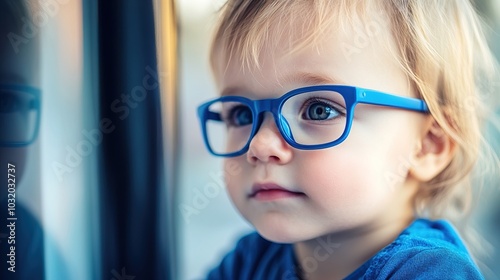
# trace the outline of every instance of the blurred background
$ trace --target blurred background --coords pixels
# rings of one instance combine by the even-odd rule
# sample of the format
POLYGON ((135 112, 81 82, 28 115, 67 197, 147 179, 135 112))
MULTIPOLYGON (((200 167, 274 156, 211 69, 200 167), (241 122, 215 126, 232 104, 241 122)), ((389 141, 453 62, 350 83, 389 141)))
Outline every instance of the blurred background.
MULTIPOLYGON (((30 36, 40 38, 42 106, 41 128, 37 141, 31 145, 23 179, 18 185, 19 200, 32 212, 44 230, 45 279, 193 279, 201 279, 234 245, 238 238, 252 230, 232 206, 221 182, 222 160, 210 156, 203 145, 195 109, 200 103, 217 95, 208 64, 208 53, 210 38, 217 11, 225 0, 156 0, 152 1, 40 0, 44 8, 30 36)), ((491 245, 490 257, 480 259, 483 272, 488 279, 500 279, 500 205, 500 192, 492 183, 482 190, 479 207, 472 217, 474 228, 486 239, 480 244, 487 248, 491 245)), ((500 0, 477 0, 477 5, 490 28, 488 35, 496 55, 500 57, 500 0)), ((492 133, 489 137, 496 151, 500 150, 499 135, 492 133)))

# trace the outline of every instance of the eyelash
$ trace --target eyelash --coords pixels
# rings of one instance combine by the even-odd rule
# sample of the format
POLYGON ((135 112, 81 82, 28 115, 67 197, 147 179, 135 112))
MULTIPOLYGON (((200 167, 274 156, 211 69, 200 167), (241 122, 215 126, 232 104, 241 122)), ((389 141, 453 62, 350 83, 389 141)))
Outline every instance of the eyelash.
POLYGON ((341 116, 345 116, 346 114, 346 109, 337 103, 333 101, 325 100, 325 98, 321 97, 311 97, 305 101, 300 108, 299 112, 303 112, 306 109, 311 105, 315 103, 319 103, 324 104, 331 107, 337 111, 341 116))

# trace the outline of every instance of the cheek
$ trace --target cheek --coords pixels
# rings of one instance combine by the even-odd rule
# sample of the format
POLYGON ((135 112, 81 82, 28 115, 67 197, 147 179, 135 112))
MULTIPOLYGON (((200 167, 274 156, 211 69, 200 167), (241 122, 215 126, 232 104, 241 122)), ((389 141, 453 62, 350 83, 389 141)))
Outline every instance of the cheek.
POLYGON ((224 170, 223 170, 226 187, 229 194, 233 201, 241 199, 241 192, 245 189, 243 185, 245 181, 246 183, 245 176, 250 172, 245 172, 244 167, 245 167, 246 159, 244 156, 234 158, 226 159, 225 158, 223 166, 224 170))
MULTIPOLYGON (((374 171, 378 174, 384 184, 394 184, 394 178, 398 176, 398 180, 401 184, 406 178, 408 171, 411 166, 413 156, 420 138, 420 132, 423 127, 425 116, 415 113, 403 112, 396 110, 368 110, 368 114, 362 116, 363 120, 357 123, 352 132, 352 138, 346 143, 350 150, 354 151, 359 158, 359 165, 374 171)), ((365 171, 361 170, 360 177, 365 171)), ((395 186, 388 186, 391 188, 395 186)))
POLYGON ((335 208, 342 210, 357 211, 376 204, 381 205, 393 194, 397 185, 401 185, 406 178, 412 146, 408 136, 385 130, 384 133, 367 135, 354 131, 345 142, 336 147, 312 152, 302 153, 300 171, 300 185, 307 188, 306 193, 319 202, 318 206, 322 208, 335 208))
POLYGON ((319 220, 324 221, 324 226, 332 226, 332 222, 337 230, 356 226, 377 218, 390 203, 392 190, 388 187, 380 173, 380 168, 373 165, 377 161, 370 160, 359 150, 351 152, 334 152, 318 155, 316 159, 311 159, 311 164, 306 168, 302 168, 301 184, 310 199, 310 213, 319 220))
POLYGON ((374 166, 374 162, 358 149, 350 152, 337 151, 333 149, 331 151, 311 154, 301 169, 300 183, 305 189, 304 191, 314 200, 318 200, 320 207, 328 208, 337 207, 345 209, 346 205, 357 206, 355 205, 363 204, 366 199, 371 198, 382 193, 380 189, 382 184, 378 168, 374 166))
POLYGON ((5 162, 5 166, 9 163, 15 164, 17 168, 16 167, 16 172, 20 172, 25 169, 24 168, 24 167, 26 160, 28 149, 27 147, 20 147, 6 148, 0 147, 0 155, 3 163, 4 160, 5 162))
MULTIPOLYGON (((6 148, 0 147, 0 167, 5 168, 10 164, 14 164, 16 168, 16 178, 15 176, 17 184, 22 181, 23 176, 25 168, 26 160, 27 156, 28 148, 24 147, 18 148, 6 148)), ((7 188, 0 191, 0 200, 3 200, 7 195, 7 188)), ((4 181, 7 182, 7 180, 4 181)))

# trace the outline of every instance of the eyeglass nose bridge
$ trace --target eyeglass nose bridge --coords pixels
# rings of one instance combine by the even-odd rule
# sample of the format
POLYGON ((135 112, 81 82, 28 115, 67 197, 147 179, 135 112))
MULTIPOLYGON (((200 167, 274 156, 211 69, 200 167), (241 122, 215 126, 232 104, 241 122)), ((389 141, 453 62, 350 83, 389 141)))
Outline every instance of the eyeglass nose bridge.
POLYGON ((275 105, 275 99, 265 99, 261 100, 257 100, 253 101, 254 105, 256 124, 253 132, 251 136, 250 141, 256 135, 260 128, 264 120, 264 116, 266 112, 270 112, 274 118, 275 120, 278 115, 278 110, 275 105))
POLYGON ((257 123, 249 141, 256 135, 260 128, 264 120, 264 114, 269 111, 273 117, 278 130, 283 138, 290 144, 295 141, 291 132, 291 129, 289 124, 283 116, 279 112, 280 106, 282 102, 281 98, 276 99, 267 99, 254 101, 254 107, 255 105, 257 123))

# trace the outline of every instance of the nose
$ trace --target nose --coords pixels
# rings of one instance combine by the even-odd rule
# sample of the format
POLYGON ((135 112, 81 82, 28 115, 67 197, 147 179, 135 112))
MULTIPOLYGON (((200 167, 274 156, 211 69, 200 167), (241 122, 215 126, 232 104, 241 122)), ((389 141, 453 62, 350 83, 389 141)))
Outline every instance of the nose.
POLYGON ((255 164, 259 162, 268 163, 275 163, 281 165, 285 164, 291 161, 293 152, 291 146, 284 140, 275 123, 271 114, 267 112, 258 131, 251 140, 247 154, 247 161, 252 164, 255 164))

